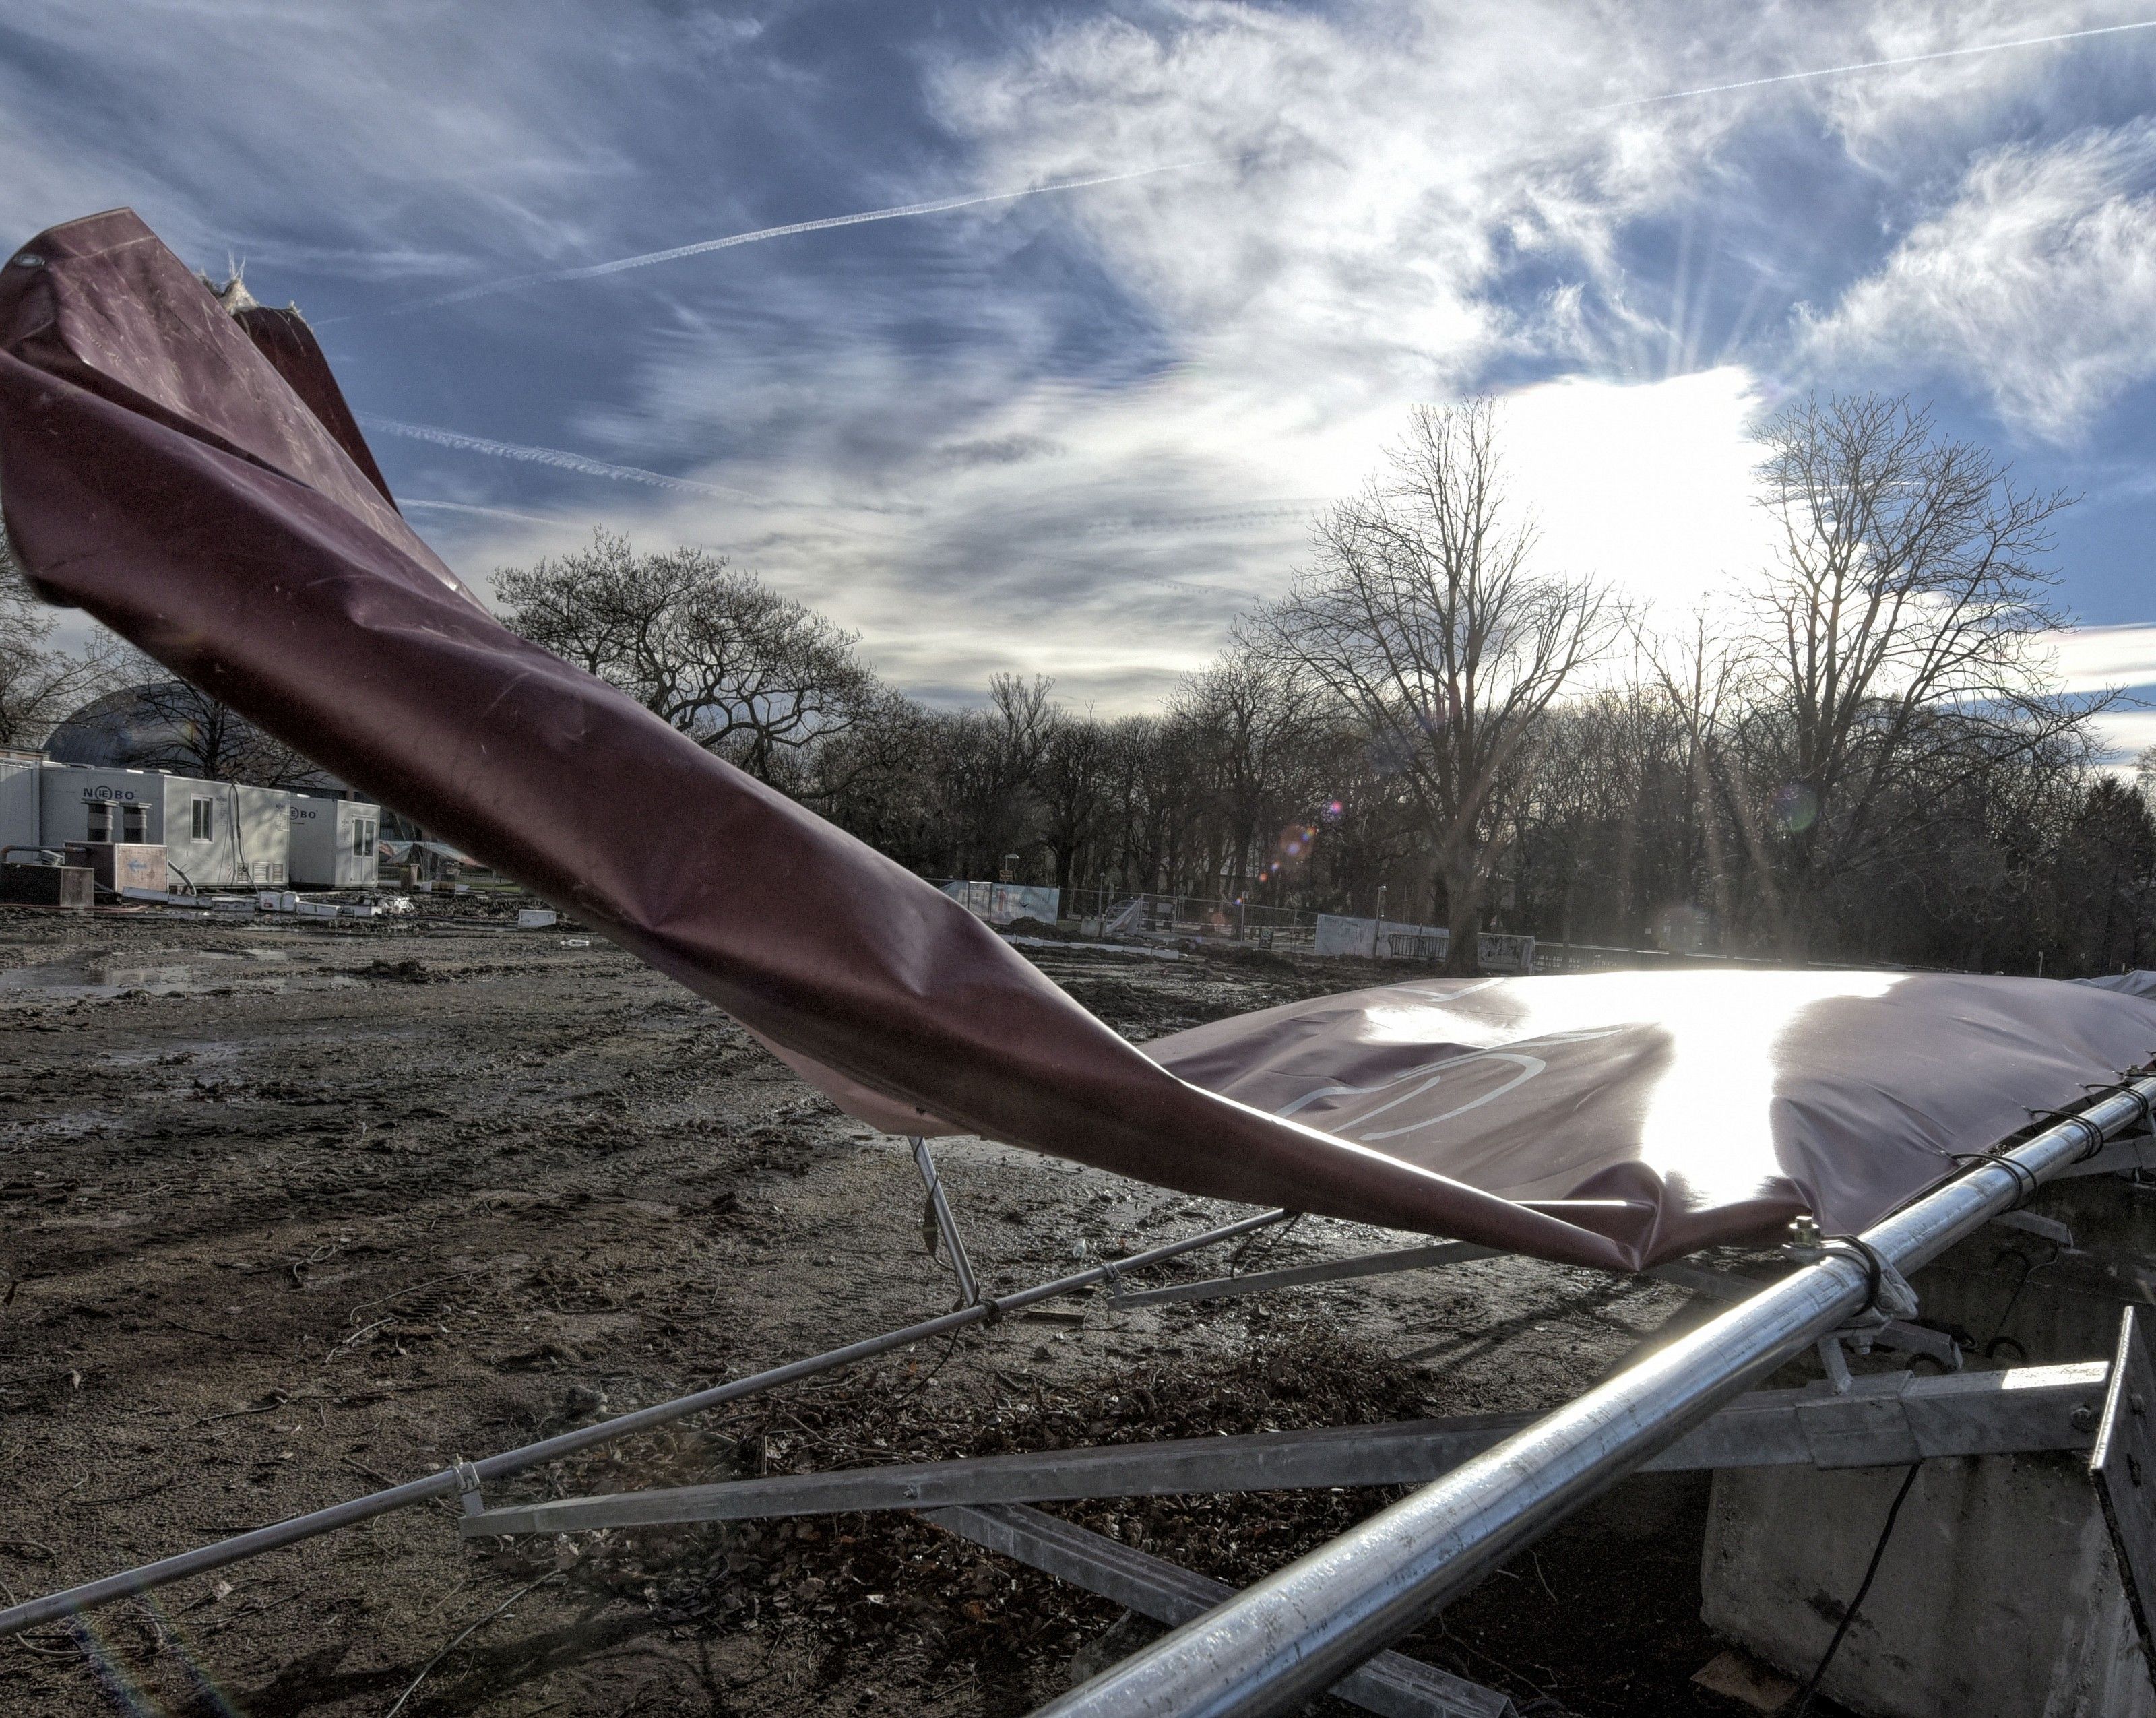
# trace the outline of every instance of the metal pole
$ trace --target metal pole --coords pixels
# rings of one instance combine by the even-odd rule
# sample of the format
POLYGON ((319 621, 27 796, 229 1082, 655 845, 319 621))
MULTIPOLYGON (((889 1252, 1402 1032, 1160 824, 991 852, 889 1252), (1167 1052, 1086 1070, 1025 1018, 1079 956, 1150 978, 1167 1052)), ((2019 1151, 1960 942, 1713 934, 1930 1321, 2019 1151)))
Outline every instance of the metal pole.
POLYGON ((935 1233, 940 1234, 958 1280, 960 1306, 970 1305, 980 1298, 970 1262, 925 1138, 912 1136, 910 1141, 915 1163, 926 1186, 935 1233))
MULTIPOLYGON (((1041 1710, 1038 1718, 1242 1718, 1291 1711, 1433 1614, 1545 1531, 1658 1454, 1759 1377, 1845 1325, 1870 1297, 1871 1268, 1854 1250, 1830 1253, 1259 1583, 1041 1710)), ((1912 1271, 2133 1122, 2149 1120, 2156 1079, 2143 1079, 1917 1200, 1866 1232, 1861 1241, 1896 1271, 1912 1271)))
MULTIPOLYGON (((640 1431, 827 1372, 1048 1300, 1091 1287, 1125 1270, 1136 1269, 1286 1220, 1287 1212, 1276 1209, 1030 1288, 984 1300, 891 1332, 469 1464, 479 1480, 499 1478, 640 1431)), ((465 1488, 458 1468, 454 1468, 0 1611, 0 1639, 30 1628, 251 1557, 434 1498, 455 1495, 465 1488)))

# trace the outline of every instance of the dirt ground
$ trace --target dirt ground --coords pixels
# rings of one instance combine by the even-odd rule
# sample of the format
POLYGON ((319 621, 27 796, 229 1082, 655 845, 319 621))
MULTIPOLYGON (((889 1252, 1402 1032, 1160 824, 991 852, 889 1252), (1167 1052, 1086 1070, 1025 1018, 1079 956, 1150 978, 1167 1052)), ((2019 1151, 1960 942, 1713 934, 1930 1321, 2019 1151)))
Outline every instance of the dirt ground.
MULTIPOLYGON (((605 943, 471 915, 316 926, 0 912, 0 1591, 21 1599, 947 1310, 953 1280, 922 1244, 921 1189, 902 1143, 870 1134, 802 1085, 723 1016, 605 943)), ((14 1718, 112 1711, 207 1718, 773 1713, 1001 1715, 1024 1712, 1135 1641, 1116 1608, 895 1515, 467 1546, 437 1502, 0 1644, 0 1709, 14 1718)), ((491 1487, 489 1500, 981 1451, 1554 1405, 1687 1314, 1675 1290, 1525 1261, 1494 1261, 1191 1308, 1060 1302, 1083 1319, 1009 1319, 491 1487)), ((1697 1620, 1702 1480, 1636 1480, 1495 1577, 1402 1649, 1582 1718, 1732 1710, 1687 1681, 1717 1649, 1697 1620)), ((963 1139, 937 1156, 978 1268, 1007 1290, 1241 1213, 1008 1148, 963 1139)), ((1133 1038, 1370 979, 1365 972, 1261 956, 1158 960, 1029 949, 1078 997, 1133 1038)), ((1389 1500, 1383 1493, 1331 1493, 1059 1505, 1086 1525, 1240 1585, 1389 1500)), ((1306 1221, 1267 1255, 1281 1264, 1401 1242, 1342 1224, 1306 1221)), ((1165 1267, 1159 1280, 1216 1274, 1224 1253, 1165 1267)))

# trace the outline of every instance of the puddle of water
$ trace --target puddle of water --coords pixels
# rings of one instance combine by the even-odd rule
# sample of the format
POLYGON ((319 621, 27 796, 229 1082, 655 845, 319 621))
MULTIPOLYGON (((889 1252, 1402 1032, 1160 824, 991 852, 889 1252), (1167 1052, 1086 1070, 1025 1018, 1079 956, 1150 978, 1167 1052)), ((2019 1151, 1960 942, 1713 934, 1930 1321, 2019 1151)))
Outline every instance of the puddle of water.
POLYGON ((140 988, 157 993, 182 993, 192 987, 195 975, 192 968, 183 965, 103 965, 68 966, 55 964, 10 969, 0 973, 0 991, 56 995, 112 997, 125 990, 140 988))

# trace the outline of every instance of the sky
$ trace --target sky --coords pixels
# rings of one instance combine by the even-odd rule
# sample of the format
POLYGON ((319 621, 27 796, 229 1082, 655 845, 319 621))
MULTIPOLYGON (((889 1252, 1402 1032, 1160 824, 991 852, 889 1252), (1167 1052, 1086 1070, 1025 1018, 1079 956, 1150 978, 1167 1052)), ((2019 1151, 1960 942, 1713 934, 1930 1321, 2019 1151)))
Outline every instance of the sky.
POLYGON ((185 259, 308 315, 413 522, 471 582, 615 528, 644 546, 701 544, 838 619, 887 679, 933 702, 977 700, 993 672, 1050 674, 1065 700, 1109 714, 1148 707, 1220 648, 1236 615, 1284 590, 1305 555, 1312 512, 1361 483, 1417 403, 1496 393, 1512 504, 1537 523, 1547 570, 1604 576, 1672 618, 1763 563, 1767 540, 1753 496, 1757 425, 1805 391, 1906 391, 2013 464, 2016 482, 2078 495, 2057 531, 2058 597, 2082 624, 2058 642, 2069 685, 2133 686, 2152 703, 2108 718, 2116 756, 2156 741, 2156 606, 2148 580, 2156 487, 2156 3, 1614 4, 1553 0, 1323 5, 838 3, 249 4, 248 0, 5 0, 0 6, 0 244, 101 208, 132 205, 185 259))

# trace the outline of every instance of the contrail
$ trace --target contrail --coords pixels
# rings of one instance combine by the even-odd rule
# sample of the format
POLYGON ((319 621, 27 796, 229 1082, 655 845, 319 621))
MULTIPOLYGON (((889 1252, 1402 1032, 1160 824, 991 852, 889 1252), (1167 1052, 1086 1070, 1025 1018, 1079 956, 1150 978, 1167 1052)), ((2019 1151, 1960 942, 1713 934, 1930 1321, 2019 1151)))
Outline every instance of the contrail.
POLYGON ((536 523, 551 526, 574 525, 578 522, 558 516, 540 515, 484 505, 428 498, 406 496, 398 498, 399 509, 418 508, 449 511, 521 522, 536 523))
POLYGON ((570 452, 498 441, 427 425, 362 414, 359 421, 367 427, 460 450, 555 467, 583 474, 686 493, 754 502, 761 498, 737 490, 670 476, 638 468, 610 464, 570 452))
POLYGON ((506 277, 375 312, 325 319, 325 322, 349 321, 363 315, 397 315, 467 301, 531 285, 590 279, 762 241, 864 223, 956 210, 1132 180, 1209 163, 1180 162, 1059 182, 1003 192, 948 197, 796 223, 723 237, 589 265, 506 277))
POLYGON ((1885 69, 1981 54, 2064 43, 2117 33, 2156 28, 2154 19, 2025 38, 1989 43, 1922 54, 1775 75, 1604 104, 1590 110, 1606 111, 1876 69, 1885 69))

